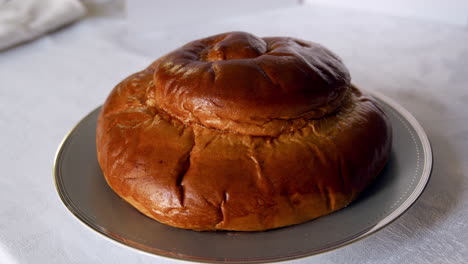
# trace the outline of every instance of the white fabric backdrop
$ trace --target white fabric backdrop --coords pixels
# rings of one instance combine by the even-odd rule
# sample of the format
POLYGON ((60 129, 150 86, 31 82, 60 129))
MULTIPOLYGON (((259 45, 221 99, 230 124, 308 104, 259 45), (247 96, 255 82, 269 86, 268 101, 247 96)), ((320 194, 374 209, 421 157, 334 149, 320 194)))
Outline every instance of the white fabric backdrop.
POLYGON ((56 149, 64 135, 87 113, 102 103, 113 86, 124 77, 148 65, 153 59, 190 40, 229 30, 245 30, 261 36, 272 35, 287 35, 320 42, 341 56, 350 69, 354 81, 358 86, 379 91, 396 100, 415 115, 425 129, 432 144, 435 160, 432 178, 425 192, 415 205, 402 217, 380 232, 354 244, 325 254, 287 262, 295 263, 462 263, 468 259, 468 160, 468 71, 468 33, 466 29, 445 25, 316 6, 292 6, 290 7, 259 11, 245 15, 239 14, 193 23, 169 25, 144 32, 137 30, 125 16, 94 16, 33 42, 0 53, 0 158, 2 169, 0 180, 0 263, 180 263, 175 260, 145 255, 109 242, 80 224, 62 205, 56 193, 52 178, 52 164, 56 149))
POLYGON ((33 39, 45 33, 56 29, 64 25, 72 22, 83 16, 86 11, 82 3, 77 0, 0 0, 0 50, 25 41, 33 39))

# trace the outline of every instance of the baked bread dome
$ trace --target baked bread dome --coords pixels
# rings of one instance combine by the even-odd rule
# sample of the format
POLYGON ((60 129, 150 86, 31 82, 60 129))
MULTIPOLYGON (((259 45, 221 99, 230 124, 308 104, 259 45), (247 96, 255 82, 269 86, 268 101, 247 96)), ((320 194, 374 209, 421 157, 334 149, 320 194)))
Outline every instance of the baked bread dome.
POLYGON ((361 93, 350 81, 350 74, 339 58, 319 44, 291 38, 279 37, 260 38, 244 32, 230 32, 194 41, 160 58, 144 70, 130 76, 115 87, 102 108, 97 125, 97 147, 98 159, 106 180, 113 190, 142 213, 158 221, 175 227, 198 230, 220 230, 259 231, 301 223, 328 214, 349 204, 375 179, 388 160, 391 146, 391 128, 387 117, 372 98, 361 93))

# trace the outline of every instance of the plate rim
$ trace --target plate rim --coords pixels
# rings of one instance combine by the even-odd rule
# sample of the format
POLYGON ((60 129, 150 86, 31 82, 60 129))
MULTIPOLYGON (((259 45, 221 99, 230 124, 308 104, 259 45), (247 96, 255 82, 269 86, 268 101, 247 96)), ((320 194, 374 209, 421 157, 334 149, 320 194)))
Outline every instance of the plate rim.
POLYGON ((370 91, 365 89, 361 89, 362 93, 372 96, 390 106, 396 113, 400 114, 409 125, 413 128, 421 143, 422 150, 424 161, 424 167, 422 167, 421 176, 414 189, 401 205, 396 208, 388 215, 379 221, 373 226, 358 233, 353 236, 342 241, 339 241, 323 249, 303 252, 288 256, 271 258, 241 259, 206 259, 202 257, 190 256, 182 254, 172 253, 157 249, 151 248, 151 251, 143 248, 131 245, 109 235, 92 224, 75 209, 60 187, 58 181, 59 176, 58 167, 64 148, 70 139, 70 137, 83 122, 90 116, 100 109, 102 105, 98 106, 87 114, 67 132, 61 141, 56 151, 53 164, 52 174, 56 192, 60 199, 61 203, 74 217, 77 221, 89 229, 100 235, 109 241, 122 247, 153 257, 169 258, 173 260, 186 261, 209 263, 259 263, 285 261, 318 255, 344 247, 364 239, 388 226, 395 221, 410 209, 416 202, 424 191, 427 186, 431 176, 433 167, 433 156, 431 144, 423 128, 413 115, 407 110, 393 99, 377 91, 370 91))

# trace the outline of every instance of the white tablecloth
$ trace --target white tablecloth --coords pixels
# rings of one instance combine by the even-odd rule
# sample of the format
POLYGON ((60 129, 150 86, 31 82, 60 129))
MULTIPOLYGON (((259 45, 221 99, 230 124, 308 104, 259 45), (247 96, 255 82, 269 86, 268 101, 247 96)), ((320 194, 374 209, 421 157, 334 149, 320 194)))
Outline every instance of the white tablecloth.
POLYGON ((149 27, 150 31, 136 30, 124 16, 91 16, 76 24, 35 41, 0 53, 0 161, 1 166, 0 187, 0 263, 180 263, 176 260, 145 255, 109 242, 79 223, 63 206, 56 193, 52 177, 52 167, 55 151, 64 135, 87 113, 102 103, 113 86, 124 77, 148 65, 155 58, 190 40, 230 30, 245 30, 261 36, 274 35, 287 35, 320 42, 340 55, 350 69, 354 83, 367 89, 374 89, 394 99, 414 114, 426 131, 432 144, 435 160, 432 178, 425 192, 411 209, 388 227, 370 237, 335 251, 289 262, 299 263, 466 263, 468 259, 468 108, 468 30, 447 25, 316 6, 296 6, 271 10, 259 10, 248 14, 213 18, 208 21, 149 27))

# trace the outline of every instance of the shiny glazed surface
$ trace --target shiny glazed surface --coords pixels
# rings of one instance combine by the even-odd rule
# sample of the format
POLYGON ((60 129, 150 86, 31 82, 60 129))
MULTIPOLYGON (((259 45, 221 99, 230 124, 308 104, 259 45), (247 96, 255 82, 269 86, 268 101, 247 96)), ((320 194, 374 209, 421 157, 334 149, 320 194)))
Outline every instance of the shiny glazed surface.
POLYGON ((247 33, 235 32, 219 35, 192 42, 159 59, 146 69, 127 78, 114 89, 107 100, 98 120, 97 135, 98 158, 107 181, 114 191, 147 216, 176 227, 200 230, 237 230, 241 231, 264 230, 304 222, 342 208, 351 202, 378 174, 388 159, 391 143, 391 128, 385 115, 372 98, 364 95, 350 83, 349 73, 338 57, 318 44, 287 38, 258 38, 247 33))

